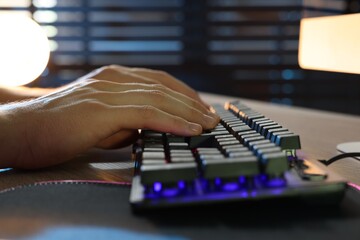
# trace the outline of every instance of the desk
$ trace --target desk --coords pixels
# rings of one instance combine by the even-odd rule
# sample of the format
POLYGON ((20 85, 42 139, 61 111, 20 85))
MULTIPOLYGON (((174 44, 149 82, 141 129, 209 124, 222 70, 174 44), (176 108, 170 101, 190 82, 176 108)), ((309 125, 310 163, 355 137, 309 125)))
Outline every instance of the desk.
MULTIPOLYGON (((337 154, 336 147, 337 143, 360 140, 360 117, 313 110, 294 107, 288 107, 248 100, 243 100, 246 104, 297 133, 301 135, 302 150, 308 158, 315 159, 327 159, 337 154)), ((99 180, 111 182, 130 182, 132 176, 132 172, 130 156, 130 148, 108 151, 100 150, 92 150, 77 157, 73 161, 54 167, 33 171, 27 171, 11 170, 0 172, 0 188, 1 190, 20 185, 44 181, 61 180, 99 180)), ((20 221, 15 218, 8 219, 2 215, 4 211, 0 210, 0 233, 3 233, 6 228, 10 234, 18 233, 22 231, 27 232, 34 228, 43 230, 47 227, 45 217, 40 214, 39 220, 34 216, 34 220, 26 218, 20 221)), ((333 164, 329 167, 350 181, 360 185, 360 163, 353 159, 349 158, 333 164)), ((220 103, 235 99, 217 95, 202 93, 204 100, 211 104, 220 103)), ((115 223, 111 222, 111 217, 102 216, 101 227, 107 226, 120 227, 119 222, 115 223)), ((79 220, 81 224, 89 224, 93 226, 99 223, 90 216, 86 219, 92 218, 90 222, 79 220)), ((146 225, 148 231, 161 232, 153 223, 146 225)), ((125 202, 119 211, 129 212, 127 203, 127 199, 123 199, 125 202)), ((62 217, 61 224, 72 224, 73 222, 62 217)), ((85 205, 91 203, 96 204, 96 200, 92 198, 87 200, 85 205)), ((350 220, 360 222, 360 214, 350 220)), ((60 223, 57 219, 52 226, 60 223)), ((266 232, 271 234, 271 230, 266 229, 266 232)), ((176 227, 170 224, 171 229, 176 227)), ((360 236, 359 229, 356 233, 360 236)), ((6 210, 6 206, 1 207, 6 210)), ((145 222, 142 218, 140 222, 145 222)), ((243 236, 253 236, 252 234, 243 236)), ((200 223, 199 228, 203 227, 200 223)), ((360 208, 355 211, 359 212, 360 208)))
MULTIPOLYGON (((283 106, 250 100, 243 100, 244 103, 283 125, 295 133, 300 134, 301 138, 302 150, 306 156, 312 159, 327 159, 338 154, 336 149, 336 145, 343 142, 354 141, 360 141, 360 117, 335 113, 292 107, 283 106)), ((25 171, 13 170, 1 172, 0 190, 19 185, 43 181, 68 179, 79 180, 88 180, 123 181, 130 182, 132 177, 130 154, 130 148, 108 151, 98 150, 92 150, 83 154, 72 161, 61 165, 45 169, 33 171, 25 171)), ((354 159, 349 158, 329 165, 329 167, 350 181, 360 185, 360 163, 354 159)), ((203 93, 202 96, 205 101, 211 104, 220 103, 235 99, 223 96, 203 93)))

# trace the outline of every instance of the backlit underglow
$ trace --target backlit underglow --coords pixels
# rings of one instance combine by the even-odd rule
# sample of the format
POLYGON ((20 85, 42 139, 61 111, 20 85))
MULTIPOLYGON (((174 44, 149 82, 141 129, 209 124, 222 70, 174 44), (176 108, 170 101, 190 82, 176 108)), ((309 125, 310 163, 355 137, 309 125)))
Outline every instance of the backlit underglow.
POLYGON ((221 184, 221 179, 219 178, 215 178, 214 182, 216 186, 220 186, 221 184))
POLYGON ((194 181, 194 185, 192 183, 183 181, 178 181, 177 184, 169 185, 164 185, 160 182, 156 182, 150 185, 149 188, 145 194, 145 198, 151 200, 157 200, 162 199, 168 202, 179 202, 208 201, 216 200, 215 201, 230 199, 244 199, 257 198, 263 196, 271 196, 282 195, 286 189, 287 183, 285 178, 279 177, 270 177, 264 174, 259 174, 252 180, 253 184, 248 185, 249 180, 245 176, 240 176, 237 181, 226 181, 226 179, 216 178, 212 180, 199 179, 194 181), (207 183, 210 183, 214 188, 208 188, 207 183), (190 187, 195 186, 195 188, 190 187))
POLYGON ((259 176, 261 181, 266 181, 268 179, 267 175, 263 174, 262 174, 259 176))
POLYGON ((223 190, 226 191, 234 191, 238 189, 239 187, 238 183, 236 182, 230 182, 225 184, 224 183, 223 190))
POLYGON ((246 177, 244 176, 240 176, 239 179, 239 183, 241 184, 245 184, 246 180, 246 177))
POLYGON ((49 59, 49 45, 47 37, 42 28, 35 22, 29 18, 17 15, 8 14, 0 15, 0 30, 1 34, 0 41, 0 85, 7 86, 18 86, 27 84, 34 80, 44 71, 49 59))
POLYGON ((276 178, 272 179, 269 179, 267 182, 267 186, 270 187, 282 187, 286 185, 286 183, 285 179, 281 178, 276 178))
POLYGON ((163 196, 169 198, 177 196, 179 194, 179 190, 176 188, 167 188, 169 189, 164 189, 162 193, 163 196))
POLYGON ((155 182, 147 187, 149 187, 145 193, 147 199, 158 199, 162 198, 170 201, 173 199, 177 201, 192 201, 191 199, 197 200, 204 199, 210 200, 213 199, 228 199, 236 197, 237 198, 257 198, 263 191, 267 194, 274 195, 282 194, 288 184, 284 177, 272 177, 265 174, 258 174, 252 180, 244 176, 240 176, 236 179, 232 178, 233 179, 221 178, 217 177, 212 180, 207 180, 202 178, 198 179, 193 182, 186 182, 182 180, 179 181, 170 185, 159 182, 155 182))
POLYGON ((178 188, 181 189, 185 189, 186 186, 184 181, 179 181, 178 184, 178 188))
POLYGON ((348 185, 358 190, 359 192, 360 190, 360 185, 358 185, 354 183, 348 182, 348 185))
POLYGON ((162 189, 162 184, 158 182, 156 182, 156 184, 155 182, 153 186, 154 192, 160 192, 162 189))

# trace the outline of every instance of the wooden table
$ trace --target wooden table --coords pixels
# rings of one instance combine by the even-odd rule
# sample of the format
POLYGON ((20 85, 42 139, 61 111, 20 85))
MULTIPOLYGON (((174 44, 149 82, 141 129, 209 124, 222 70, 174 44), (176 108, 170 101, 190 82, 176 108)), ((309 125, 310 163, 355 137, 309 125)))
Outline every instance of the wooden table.
MULTIPOLYGON (((309 159, 327 159, 338 154, 336 149, 336 145, 343 142, 354 141, 360 141, 360 117, 316 110, 307 109, 295 107, 289 107, 249 100, 242 100, 249 106, 281 124, 296 133, 300 134, 301 138, 302 150, 309 159)), ((6 170, 0 172, 0 190, 25 184, 31 184, 36 182, 58 180, 96 180, 120 182, 130 182, 132 177, 131 147, 123 149, 107 151, 103 150, 92 150, 79 156, 70 162, 49 168, 32 171, 6 170)), ((329 167, 350 181, 360 185, 360 162, 352 158, 348 158, 333 164, 329 167)), ((204 100, 211 104, 219 103, 223 103, 228 100, 235 100, 233 98, 217 95, 202 93, 204 100)))

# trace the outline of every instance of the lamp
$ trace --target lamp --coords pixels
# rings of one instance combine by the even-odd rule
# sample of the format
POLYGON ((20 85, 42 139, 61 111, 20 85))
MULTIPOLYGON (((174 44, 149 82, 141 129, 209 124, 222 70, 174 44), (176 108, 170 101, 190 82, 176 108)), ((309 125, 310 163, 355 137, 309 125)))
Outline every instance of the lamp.
MULTIPOLYGON (((300 26, 299 53, 299 64, 302 68, 307 69, 351 73, 360 74, 360 30, 359 26, 360 20, 360 13, 343 15, 308 18, 302 18, 300 26)), ((360 152, 360 141, 355 142, 350 142, 339 144, 336 148, 341 152, 347 153, 352 152, 360 152)))
POLYGON ((36 79, 44 70, 48 62, 50 53, 48 40, 46 35, 42 28, 34 21, 30 18, 23 16, 15 15, 8 13, 10 14, 0 14, 0 85, 7 86, 18 86, 27 84, 36 79))

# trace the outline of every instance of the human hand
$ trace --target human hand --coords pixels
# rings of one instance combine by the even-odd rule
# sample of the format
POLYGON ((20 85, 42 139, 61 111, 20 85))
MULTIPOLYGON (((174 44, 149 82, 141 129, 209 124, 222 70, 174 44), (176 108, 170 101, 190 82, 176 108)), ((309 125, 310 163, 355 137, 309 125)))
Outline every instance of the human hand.
MULTIPOLYGON (((82 84, 83 81, 90 79, 97 79, 109 81, 117 83, 137 83, 162 85, 172 90, 189 97, 197 101, 207 108, 210 107, 202 101, 196 91, 167 73, 163 71, 141 68, 133 68, 117 65, 108 65, 94 70, 88 74, 80 78, 71 85, 82 84)), ((115 148, 131 144, 138 136, 138 130, 120 130, 120 131, 97 144, 98 147, 105 148, 115 148)))
POLYGON ((134 68, 118 65, 108 65, 94 70, 88 74, 80 78, 74 82, 75 84, 87 79, 94 79, 105 80, 113 82, 122 83, 132 83, 134 82, 148 84, 160 84, 165 86, 171 89, 187 96, 199 102, 208 108, 209 106, 203 102, 196 91, 185 84, 171 75, 163 71, 150 69, 140 68, 134 68))
POLYGON ((126 143, 137 134, 137 129, 151 129, 186 136, 200 134, 202 130, 212 128, 218 123, 219 119, 216 115, 212 113, 202 104, 194 91, 188 87, 168 77, 162 79, 167 79, 163 85, 160 80, 144 77, 142 75, 125 73, 120 69, 116 79, 110 73, 114 67, 110 67, 94 72, 93 78, 85 77, 61 90, 45 96, 25 102, 12 104, 2 108, 2 117, 0 127, 6 126, 1 135, 11 136, 5 147, 0 145, 5 160, 1 164, 5 166, 24 168, 37 168, 61 163, 94 146, 107 147, 119 146, 126 143))

